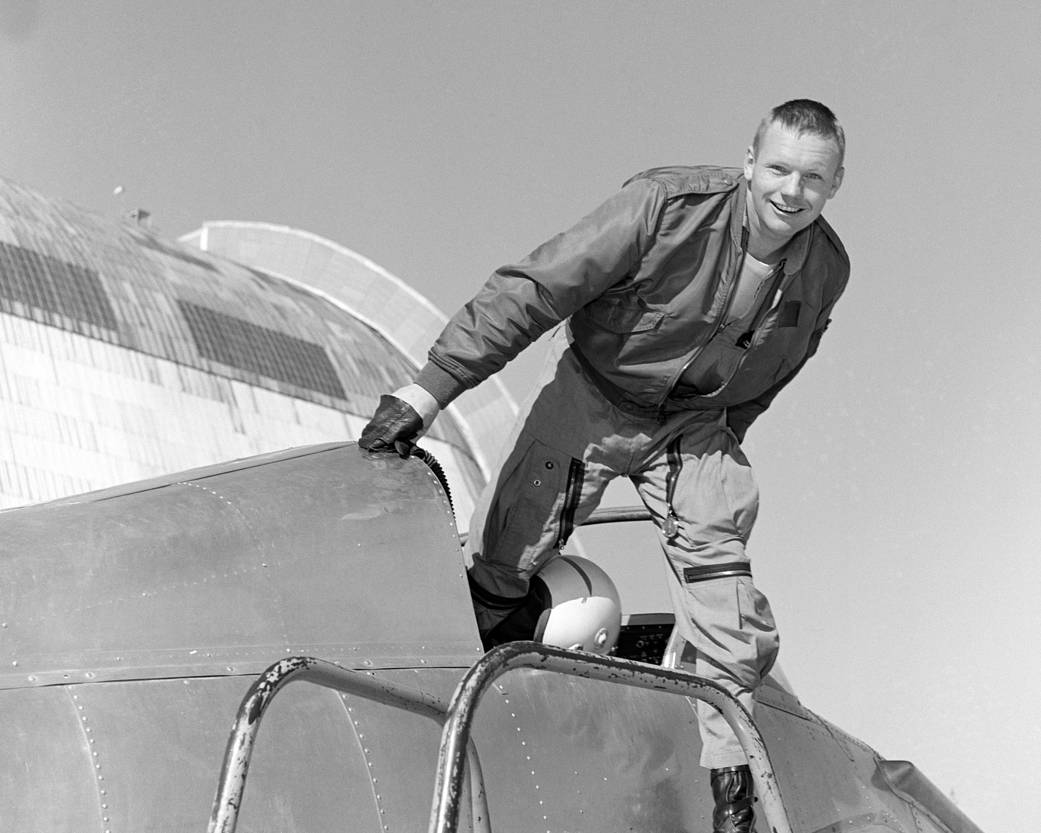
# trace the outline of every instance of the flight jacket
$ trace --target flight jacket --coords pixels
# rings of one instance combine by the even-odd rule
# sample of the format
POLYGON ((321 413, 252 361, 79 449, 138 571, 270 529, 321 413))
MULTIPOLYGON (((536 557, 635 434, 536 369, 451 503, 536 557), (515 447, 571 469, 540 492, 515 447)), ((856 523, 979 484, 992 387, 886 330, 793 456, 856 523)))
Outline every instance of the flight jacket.
POLYGON ((433 394, 442 407, 464 390, 480 383, 553 326, 567 319, 569 341, 580 362, 606 397, 621 409, 635 414, 662 415, 678 409, 727 409, 727 423, 739 437, 816 350, 849 276, 849 260, 838 237, 822 216, 789 241, 765 304, 743 344, 744 352, 736 371, 717 390, 692 392, 678 385, 681 375, 725 319, 748 238, 744 220, 747 187, 741 169, 701 166, 655 168, 630 178, 619 191, 573 227, 551 238, 520 262, 500 267, 443 329, 416 381, 433 394))

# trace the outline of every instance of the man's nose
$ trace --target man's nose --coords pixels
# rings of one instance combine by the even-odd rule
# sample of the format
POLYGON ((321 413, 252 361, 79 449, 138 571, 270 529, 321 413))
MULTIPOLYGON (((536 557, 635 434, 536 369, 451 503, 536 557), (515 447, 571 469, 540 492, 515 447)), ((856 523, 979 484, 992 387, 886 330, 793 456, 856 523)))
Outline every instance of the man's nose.
POLYGON ((784 179, 781 191, 784 196, 797 197, 801 196, 803 188, 801 178, 797 173, 792 173, 784 179))

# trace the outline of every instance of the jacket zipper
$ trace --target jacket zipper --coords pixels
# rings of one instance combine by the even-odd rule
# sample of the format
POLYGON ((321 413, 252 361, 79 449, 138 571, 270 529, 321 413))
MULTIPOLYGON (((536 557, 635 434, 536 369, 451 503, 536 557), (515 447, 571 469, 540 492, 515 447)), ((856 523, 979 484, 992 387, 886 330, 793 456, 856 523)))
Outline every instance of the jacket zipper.
MULTIPOLYGON (((742 225, 741 240, 739 251, 735 261, 735 266, 730 272, 730 282, 727 288, 721 312, 711 333, 705 344, 711 341, 718 333, 724 324, 732 302, 734 288, 743 265, 749 242, 750 231, 748 225, 742 225)), ((697 357, 704 345, 695 351, 674 376, 669 387, 669 391, 659 408, 659 422, 664 423, 666 419, 665 407, 668 397, 675 388, 678 381, 697 357)))
POLYGON ((759 307, 747 333, 743 334, 741 340, 748 336, 748 342, 744 345, 746 349, 751 344, 752 338, 761 326, 765 319, 776 306, 775 302, 780 300, 778 294, 783 288, 784 271, 787 259, 781 259, 773 272, 768 279, 769 284, 766 297, 759 307))
POLYGON ((763 322, 776 305, 773 300, 779 300, 778 293, 783 290, 784 269, 786 262, 783 258, 769 279, 769 286, 768 293, 757 312, 748 331, 742 335, 736 344, 741 347, 743 351, 736 365, 728 377, 716 391, 703 395, 711 397, 718 395, 727 387, 740 370, 746 358, 763 322))
POLYGON ((559 531, 556 546, 558 550, 564 546, 574 529, 574 519, 581 495, 581 489, 584 478, 584 464, 580 459, 572 458, 569 467, 563 505, 561 509, 559 531))
MULTIPOLYGON (((699 395, 709 398, 716 396, 727 387, 740 370, 761 326, 771 311, 778 305, 774 302, 780 300, 778 294, 784 290, 784 272, 786 260, 782 259, 768 279, 769 285, 766 297, 760 305, 749 329, 736 343, 744 351, 734 369, 723 383, 713 392, 699 395)), ((677 379, 681 377, 700 352, 698 350, 684 366, 677 379)), ((722 328, 729 325, 718 323, 708 341, 715 337, 722 328)), ((730 298, 728 297, 724 312, 728 311, 730 298)), ((664 418, 664 402, 660 415, 664 418)), ((746 235, 743 234, 743 243, 746 235)))

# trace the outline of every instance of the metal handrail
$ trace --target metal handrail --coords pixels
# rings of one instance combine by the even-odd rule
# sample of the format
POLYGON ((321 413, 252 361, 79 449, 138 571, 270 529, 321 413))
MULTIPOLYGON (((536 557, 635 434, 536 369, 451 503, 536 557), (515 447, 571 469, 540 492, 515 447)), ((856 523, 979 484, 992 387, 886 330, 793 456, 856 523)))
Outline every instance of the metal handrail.
POLYGON ((460 682, 448 706, 449 715, 443 729, 429 830, 433 833, 455 833, 458 823, 461 787, 466 764, 465 750, 468 746, 476 706, 492 682, 507 671, 523 666, 630 686, 669 692, 705 701, 718 710, 734 732, 748 760, 758 798, 762 804, 770 830, 776 833, 793 833, 762 736, 747 712, 735 698, 719 685, 689 673, 585 652, 569 651, 534 642, 509 642, 491 650, 469 670, 460 682))
POLYGON ((649 511, 644 506, 623 506, 619 507, 600 507, 595 510, 582 522, 583 526, 612 523, 647 521, 652 517, 649 511))
MULTIPOLYGON (((647 521, 651 520, 652 516, 644 506, 633 506, 619 507, 600 507, 594 510, 586 519, 581 522, 580 526, 588 526, 600 524, 647 521)), ((460 546, 464 546, 468 538, 468 533, 464 531, 459 533, 460 546)))
MULTIPOLYGON (((442 700, 435 696, 368 673, 352 671, 330 662, 310 657, 290 657, 272 664, 254 682, 241 702, 227 746, 208 828, 209 833, 234 833, 237 823, 253 748, 264 712, 278 692, 290 682, 305 681, 428 717, 443 725, 447 721, 448 711, 442 700)), ((467 738, 463 755, 469 766, 469 787, 474 828, 481 833, 490 833, 486 794, 480 763, 473 742, 467 738)), ((457 802, 462 778, 456 780, 457 802)))

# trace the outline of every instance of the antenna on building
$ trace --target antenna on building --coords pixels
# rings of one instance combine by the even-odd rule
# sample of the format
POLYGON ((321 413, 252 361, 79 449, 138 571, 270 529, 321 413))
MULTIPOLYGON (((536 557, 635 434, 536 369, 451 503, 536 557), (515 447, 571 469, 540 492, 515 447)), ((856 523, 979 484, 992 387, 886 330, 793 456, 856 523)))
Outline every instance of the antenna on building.
POLYGON ((121 185, 117 185, 113 190, 112 195, 119 199, 119 215, 121 219, 128 220, 139 226, 151 229, 151 212, 143 208, 135 208, 128 211, 125 206, 125 198, 124 200, 125 188, 121 185))
POLYGON ((136 208, 127 213, 127 218, 133 221, 138 225, 147 228, 151 228, 151 212, 142 208, 136 208))
POLYGON ((122 219, 126 216, 125 201, 123 197, 125 188, 120 184, 112 190, 112 196, 118 200, 117 216, 122 219))

